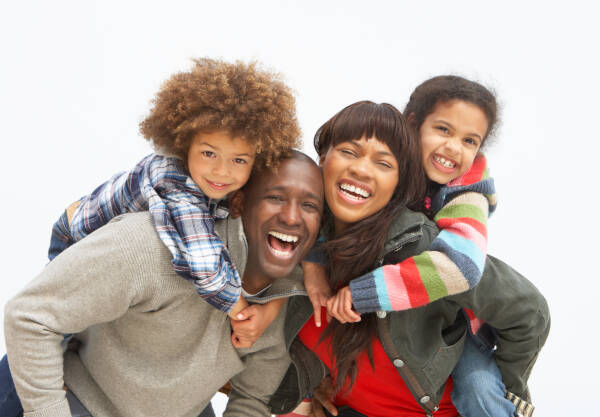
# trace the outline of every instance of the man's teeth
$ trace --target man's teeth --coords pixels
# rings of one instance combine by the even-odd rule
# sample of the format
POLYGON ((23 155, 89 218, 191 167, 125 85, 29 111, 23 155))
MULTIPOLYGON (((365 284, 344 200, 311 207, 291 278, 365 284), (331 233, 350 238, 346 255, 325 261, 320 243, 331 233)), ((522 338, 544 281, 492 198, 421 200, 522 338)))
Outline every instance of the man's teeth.
POLYGON ((434 159, 439 163, 448 168, 454 168, 456 164, 456 163, 449 161, 442 157, 436 156, 434 156, 434 159))
POLYGON ((269 231, 269 235, 275 236, 274 237, 285 242, 290 242, 294 243, 298 241, 298 236, 290 235, 278 232, 273 231, 269 231))
POLYGON ((370 195, 370 193, 363 189, 350 184, 342 183, 340 186, 341 189, 352 193, 357 194, 367 199, 370 195))

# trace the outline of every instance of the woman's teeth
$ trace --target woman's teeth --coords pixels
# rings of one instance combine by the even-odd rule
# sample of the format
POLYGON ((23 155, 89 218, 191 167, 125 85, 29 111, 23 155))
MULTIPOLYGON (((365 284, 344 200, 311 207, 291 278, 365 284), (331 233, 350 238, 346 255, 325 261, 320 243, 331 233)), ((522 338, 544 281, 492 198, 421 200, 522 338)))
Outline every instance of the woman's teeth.
POLYGON ((342 183, 339 187, 344 193, 344 194, 356 199, 356 196, 350 194, 348 193, 352 193, 355 194, 364 198, 368 198, 370 195, 370 193, 363 189, 359 187, 350 184, 342 183))
POLYGON ((434 160, 439 163, 445 167, 450 168, 454 168, 456 164, 456 163, 449 161, 442 157, 436 156, 434 154, 434 160))

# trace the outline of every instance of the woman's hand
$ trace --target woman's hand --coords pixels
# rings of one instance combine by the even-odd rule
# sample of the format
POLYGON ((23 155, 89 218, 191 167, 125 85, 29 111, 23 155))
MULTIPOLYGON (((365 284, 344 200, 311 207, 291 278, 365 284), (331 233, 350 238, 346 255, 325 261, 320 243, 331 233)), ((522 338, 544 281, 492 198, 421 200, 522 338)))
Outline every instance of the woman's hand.
POLYGON ((308 295, 313 307, 315 324, 317 327, 321 327, 321 307, 325 306, 331 294, 330 288, 328 284, 328 278, 324 267, 320 264, 309 262, 302 262, 302 267, 304 271, 304 284, 308 295))
POLYGON ((325 417, 324 408, 333 416, 337 416, 338 412, 333 402, 334 398, 334 389, 331 377, 327 375, 321 382, 318 387, 314 390, 312 400, 312 410, 309 416, 312 417, 325 417))
POLYGON ((337 319, 340 323, 357 322, 361 320, 360 314, 353 310, 352 305, 353 305, 351 292, 349 286, 345 286, 339 290, 336 294, 327 301, 327 314, 337 319))
POLYGON ((235 315, 235 319, 231 318, 230 322, 233 330, 231 338, 232 343, 235 348, 246 348, 252 346, 255 341, 260 337, 271 323, 277 316, 286 300, 284 299, 277 299, 263 305, 257 304, 250 305, 235 315))

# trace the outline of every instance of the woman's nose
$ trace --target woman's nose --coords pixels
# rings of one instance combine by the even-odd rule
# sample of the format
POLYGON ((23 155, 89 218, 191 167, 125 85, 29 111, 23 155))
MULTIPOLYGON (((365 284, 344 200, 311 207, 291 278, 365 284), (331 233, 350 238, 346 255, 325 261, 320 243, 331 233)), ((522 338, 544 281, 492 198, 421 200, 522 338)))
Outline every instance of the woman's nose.
POLYGON ((357 158, 350 166, 348 170, 358 178, 363 179, 371 177, 371 167, 369 162, 367 158, 357 158))

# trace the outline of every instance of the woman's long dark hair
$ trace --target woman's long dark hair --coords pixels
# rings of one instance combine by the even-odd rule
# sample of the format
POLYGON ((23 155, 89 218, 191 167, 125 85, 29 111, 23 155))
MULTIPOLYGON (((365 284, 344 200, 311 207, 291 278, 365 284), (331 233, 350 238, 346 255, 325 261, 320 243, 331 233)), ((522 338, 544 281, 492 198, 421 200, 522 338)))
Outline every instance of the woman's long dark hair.
MULTIPOLYGON (((341 233, 335 236, 331 235, 325 247, 329 257, 328 273, 330 286, 333 292, 349 284, 351 280, 374 269, 376 261, 385 244, 390 226, 399 211, 406 207, 421 207, 425 190, 425 175, 421 160, 421 148, 417 138, 404 117, 394 106, 386 103, 377 104, 369 101, 361 101, 344 108, 318 129, 315 135, 314 146, 320 157, 324 157, 330 148, 346 141, 374 137, 388 146, 397 160, 398 166, 398 183, 390 201, 383 209, 368 217, 350 225, 341 233)), ((364 314, 358 323, 342 324, 335 320, 331 321, 324 332, 322 340, 328 336, 332 335, 332 361, 336 370, 337 389, 341 389, 348 383, 351 389, 357 373, 356 365, 359 354, 366 352, 372 364, 372 341, 376 334, 376 320, 374 314, 364 314)), ((333 214, 327 209, 325 223, 333 224, 333 214)))

